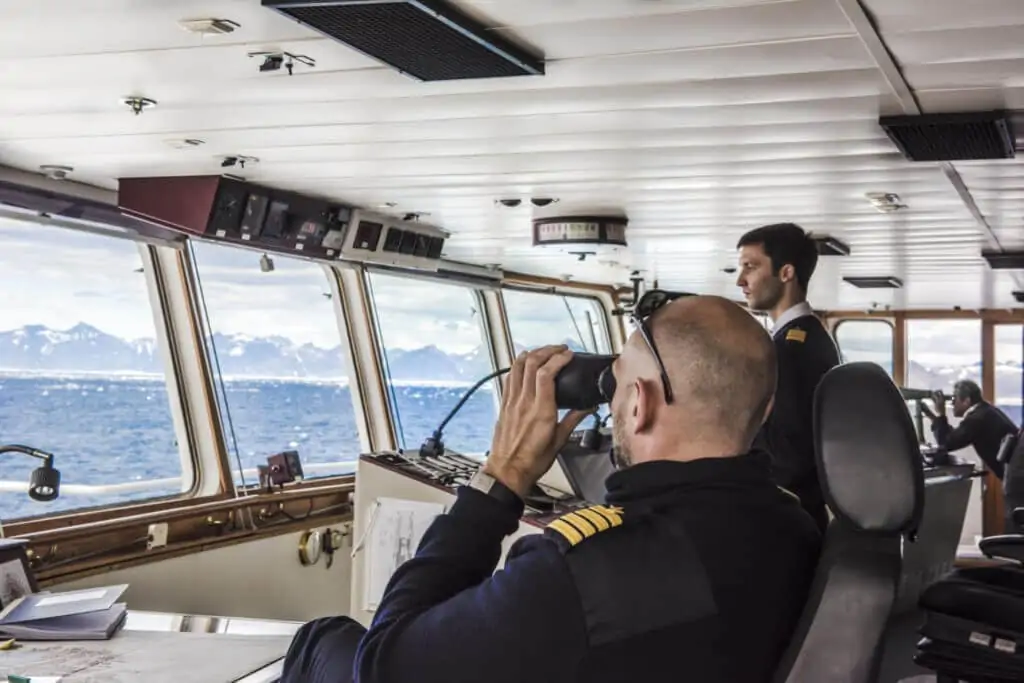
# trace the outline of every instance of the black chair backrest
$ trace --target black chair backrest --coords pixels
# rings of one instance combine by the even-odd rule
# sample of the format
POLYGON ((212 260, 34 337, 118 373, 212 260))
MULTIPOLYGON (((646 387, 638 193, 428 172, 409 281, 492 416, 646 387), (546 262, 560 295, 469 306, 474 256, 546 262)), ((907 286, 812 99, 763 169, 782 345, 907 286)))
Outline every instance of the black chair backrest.
POLYGON ((1018 507, 1024 506, 1024 440, 1021 436, 1024 430, 1019 430, 1004 437, 997 456, 1004 465, 1003 482, 1004 500, 1007 517, 1004 533, 1017 533, 1019 529, 1012 516, 1013 510, 1018 507))
POLYGON ((878 364, 857 362, 836 366, 823 377, 814 396, 813 425, 818 473, 825 499, 834 517, 826 532, 822 553, 802 616, 774 678, 775 683, 874 683, 880 665, 884 631, 896 597, 902 566, 902 544, 904 537, 912 539, 921 521, 924 501, 923 467, 915 427, 899 390, 878 364))

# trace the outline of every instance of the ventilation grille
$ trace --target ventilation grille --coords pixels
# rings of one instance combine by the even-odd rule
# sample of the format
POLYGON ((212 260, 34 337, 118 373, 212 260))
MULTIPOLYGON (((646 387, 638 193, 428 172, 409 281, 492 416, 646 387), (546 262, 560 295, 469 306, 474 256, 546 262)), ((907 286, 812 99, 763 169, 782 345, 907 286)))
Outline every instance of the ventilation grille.
POLYGON ((856 287, 866 289, 897 289, 902 288, 903 282, 898 278, 891 276, 871 276, 867 277, 843 277, 844 281, 856 287))
POLYGON ((1005 159, 1015 157, 1015 142, 1011 121, 1005 111, 992 112, 882 117, 878 122, 904 156, 911 161, 943 161, 1005 159))
POLYGON ((1015 269, 1024 269, 1024 251, 1007 251, 985 250, 982 255, 988 263, 990 268, 998 270, 1015 269))
POLYGON ((422 81, 439 81, 544 74, 544 63, 442 0, 383 0, 371 2, 364 0, 263 0, 263 4, 401 72, 422 81))

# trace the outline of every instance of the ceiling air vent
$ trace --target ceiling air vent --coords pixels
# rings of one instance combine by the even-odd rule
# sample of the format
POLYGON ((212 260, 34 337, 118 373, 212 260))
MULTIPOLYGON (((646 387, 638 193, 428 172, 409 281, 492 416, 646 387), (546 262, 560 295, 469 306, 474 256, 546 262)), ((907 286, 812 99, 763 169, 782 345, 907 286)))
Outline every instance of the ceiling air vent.
POLYGON ((1024 251, 1008 251, 984 250, 982 253, 983 258, 988 262, 990 268, 998 270, 1003 269, 1024 269, 1024 251))
POLYGON ((902 288, 903 282, 898 278, 891 276, 870 276, 866 277, 843 277, 844 281, 858 288, 871 289, 883 289, 887 288, 896 289, 902 288))
POLYGON ((824 236, 812 237, 816 245, 818 254, 824 256, 847 256, 851 253, 849 246, 834 237, 824 236))
POLYGON ((1014 137, 1011 121, 1006 111, 881 117, 878 123, 909 161, 951 161, 1013 158, 1015 154, 1014 137))
POLYGON ((1015 291, 1011 293, 1017 303, 1024 303, 1024 291, 1015 291))
POLYGON ((313 29, 420 81, 433 81, 537 75, 544 73, 544 62, 443 0, 263 0, 262 4, 313 29))

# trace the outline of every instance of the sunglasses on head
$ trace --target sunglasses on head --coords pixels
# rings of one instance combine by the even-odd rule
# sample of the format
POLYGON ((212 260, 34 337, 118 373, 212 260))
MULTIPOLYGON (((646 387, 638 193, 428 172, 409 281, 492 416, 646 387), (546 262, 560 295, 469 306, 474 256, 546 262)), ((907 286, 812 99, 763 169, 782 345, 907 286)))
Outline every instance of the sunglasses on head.
POLYGON ((655 344, 653 335, 648 321, 655 312, 672 301, 690 295, 685 293, 675 293, 656 289, 647 291, 636 303, 631 313, 630 318, 656 361, 663 385, 666 403, 670 405, 673 401, 673 394, 666 369, 655 344))

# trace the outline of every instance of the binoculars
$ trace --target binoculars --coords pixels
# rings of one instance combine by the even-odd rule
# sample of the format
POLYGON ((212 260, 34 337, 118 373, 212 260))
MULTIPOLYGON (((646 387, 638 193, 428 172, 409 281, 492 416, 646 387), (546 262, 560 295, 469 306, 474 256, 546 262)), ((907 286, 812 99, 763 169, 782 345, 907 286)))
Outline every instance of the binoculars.
POLYGON ((611 367, 617 356, 585 353, 575 353, 569 363, 559 371, 555 381, 555 392, 557 409, 591 410, 604 403, 610 403, 614 394, 616 385, 611 367))

